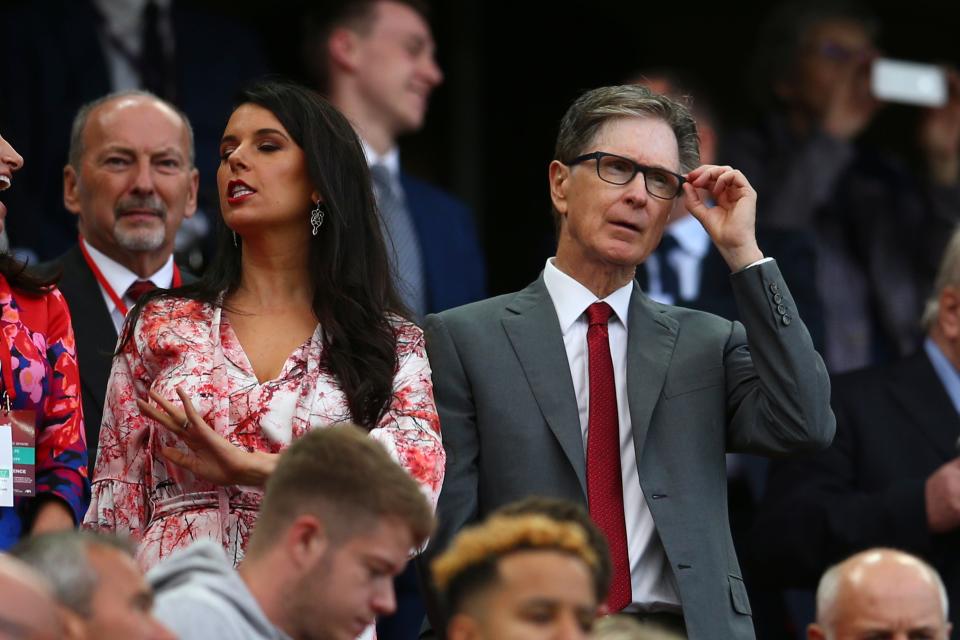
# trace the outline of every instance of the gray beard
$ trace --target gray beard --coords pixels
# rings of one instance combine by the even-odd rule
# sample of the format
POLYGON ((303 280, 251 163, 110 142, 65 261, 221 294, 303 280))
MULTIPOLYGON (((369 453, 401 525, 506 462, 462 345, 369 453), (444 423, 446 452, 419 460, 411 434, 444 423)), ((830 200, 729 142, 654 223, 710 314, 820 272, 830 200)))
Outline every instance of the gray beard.
POLYGON ((114 238, 119 246, 128 251, 154 251, 159 249, 164 245, 166 233, 165 227, 128 229, 123 228, 119 225, 115 225, 113 232, 114 238))

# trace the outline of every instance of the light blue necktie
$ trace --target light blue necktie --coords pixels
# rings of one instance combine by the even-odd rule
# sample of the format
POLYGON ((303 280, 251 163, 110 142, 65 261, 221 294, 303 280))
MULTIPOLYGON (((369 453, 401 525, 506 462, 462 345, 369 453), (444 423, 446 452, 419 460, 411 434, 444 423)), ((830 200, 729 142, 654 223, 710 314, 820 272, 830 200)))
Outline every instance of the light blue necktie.
POLYGON ((423 263, 420 244, 411 215, 406 206, 401 188, 388 169, 383 164, 376 164, 371 167, 371 171, 381 222, 395 283, 402 300, 418 320, 426 314, 426 302, 423 263))

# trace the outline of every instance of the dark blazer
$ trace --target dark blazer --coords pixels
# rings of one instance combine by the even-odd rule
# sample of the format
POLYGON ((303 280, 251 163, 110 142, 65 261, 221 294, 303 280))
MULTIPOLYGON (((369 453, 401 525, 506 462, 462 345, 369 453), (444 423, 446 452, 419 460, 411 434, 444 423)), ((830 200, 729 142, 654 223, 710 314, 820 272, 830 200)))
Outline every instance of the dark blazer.
MULTIPOLYGON (((757 229, 757 240, 765 254, 776 259, 786 281, 791 282, 791 289, 806 326, 818 351, 822 350, 824 343, 824 323, 822 305, 816 286, 816 251, 815 240, 812 233, 798 230, 757 229)), ((677 305, 705 311, 730 320, 739 320, 739 315, 730 282, 730 269, 713 243, 701 261, 700 285, 697 298, 692 300, 683 299, 676 301, 677 305)), ((644 291, 648 291, 645 264, 640 264, 637 270, 637 279, 644 291)))
POLYGON ((465 204, 440 189, 401 172, 400 181, 415 225, 422 251, 427 293, 427 313, 437 312, 479 300, 486 296, 486 267, 471 211, 465 204))
MULTIPOLYGON (((751 611, 730 534, 727 509, 725 451, 780 453, 825 447, 833 438, 834 420, 829 407, 829 380, 774 260, 735 274, 731 279, 744 325, 701 312, 654 303, 635 286, 630 302, 627 381, 640 482, 678 585, 688 632, 692 638, 754 638, 751 611)), ((459 529, 505 504, 532 494, 559 497, 586 504, 586 464, 576 399, 557 314, 542 277, 524 290, 427 317, 425 330, 447 457, 446 476, 438 507, 440 525, 428 554, 442 548, 459 529)))
MULTIPOLYGON (((62 273, 58 286, 70 309, 73 322, 81 384, 85 428, 90 469, 94 468, 107 386, 118 337, 113 321, 103 300, 103 296, 95 277, 85 261, 78 245, 74 246, 56 260, 37 266, 42 273, 62 273)), ((195 281, 194 277, 181 269, 182 279, 187 283, 195 281)))
MULTIPOLYGON (((753 561, 759 578, 768 586, 815 588, 823 570, 853 553, 875 546, 897 547, 923 557, 940 571, 952 603, 960 599, 960 532, 932 536, 927 529, 924 484, 931 473, 957 456, 956 442, 960 432, 960 417, 923 350, 896 363, 835 377, 832 402, 837 421, 837 434, 833 445, 826 451, 772 464, 767 494, 753 531, 753 561)), ((953 637, 960 637, 956 623, 953 637)))

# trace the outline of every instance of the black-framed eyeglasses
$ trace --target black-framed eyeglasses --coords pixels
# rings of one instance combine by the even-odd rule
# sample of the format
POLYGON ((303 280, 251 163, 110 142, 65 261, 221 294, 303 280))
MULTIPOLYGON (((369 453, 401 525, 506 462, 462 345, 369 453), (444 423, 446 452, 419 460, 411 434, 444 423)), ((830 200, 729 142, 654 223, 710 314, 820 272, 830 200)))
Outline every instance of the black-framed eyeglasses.
POLYGON ((625 185, 629 183, 636 177, 637 173, 642 173, 648 193, 655 197, 668 200, 673 199, 679 195, 686 178, 681 175, 662 168, 641 165, 628 158, 600 151, 595 151, 575 158, 566 165, 571 166, 590 160, 597 160, 596 164, 598 177, 606 182, 617 185, 625 185))

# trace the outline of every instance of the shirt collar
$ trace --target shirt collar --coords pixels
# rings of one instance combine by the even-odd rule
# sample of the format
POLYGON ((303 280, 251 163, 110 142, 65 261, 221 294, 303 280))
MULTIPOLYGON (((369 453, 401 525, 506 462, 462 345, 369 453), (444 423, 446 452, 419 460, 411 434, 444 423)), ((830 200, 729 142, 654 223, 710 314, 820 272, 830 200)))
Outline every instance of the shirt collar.
POLYGON ((687 253, 697 258, 702 258, 710 248, 710 237, 699 221, 691 215, 685 215, 669 226, 665 231, 676 239, 680 247, 687 253))
MULTIPOLYGON (((119 297, 123 297, 131 284, 140 279, 138 275, 98 250, 81 238, 85 248, 109 285, 119 297)), ((173 280, 174 266, 173 256, 171 255, 160 269, 147 278, 157 286, 161 288, 170 288, 173 280)), ((111 299, 110 310, 112 311, 115 306, 111 299)))
MULTIPOLYGON (((556 267, 554 263, 555 258, 549 258, 546 263, 544 273, 544 281, 556 309, 562 332, 564 335, 584 313, 589 306, 599 300, 593 293, 579 282, 556 267)), ((632 294, 633 280, 613 292, 602 300, 610 305, 619 321, 626 327, 630 300, 632 294)))
POLYGON ((399 172, 400 168, 399 161, 399 149, 395 146, 382 155, 378 154, 363 138, 359 138, 369 167, 380 164, 386 167, 389 172, 394 179, 399 179, 399 172))
POLYGON ((924 349, 937 375, 947 392, 958 413, 960 413, 960 374, 936 343, 928 336, 924 342, 924 349))

